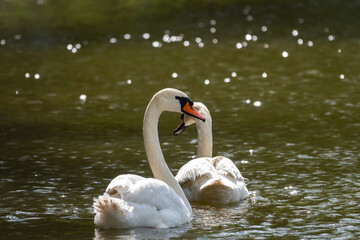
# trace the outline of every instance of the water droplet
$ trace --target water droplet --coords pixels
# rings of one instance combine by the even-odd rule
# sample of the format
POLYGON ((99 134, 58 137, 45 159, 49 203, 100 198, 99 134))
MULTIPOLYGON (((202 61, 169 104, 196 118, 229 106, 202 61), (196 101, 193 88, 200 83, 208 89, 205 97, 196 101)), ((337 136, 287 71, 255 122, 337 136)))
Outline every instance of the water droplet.
POLYGON ((202 42, 198 43, 198 46, 201 48, 205 47, 204 46, 204 44, 205 43, 202 42))
POLYGON ((303 43, 303 41, 300 37, 297 41, 298 45, 302 45, 303 43))
POLYGON ((232 77, 236 77, 237 75, 237 73, 236 72, 232 72, 231 75, 232 77))
POLYGON ((36 73, 34 76, 35 79, 40 79, 40 74, 36 73))
POLYGON ((187 47, 190 45, 190 42, 188 41, 184 41, 183 44, 186 48, 187 47))
POLYGON ((312 41, 308 41, 307 45, 310 47, 314 46, 313 45, 313 42, 312 41))
POLYGON ((72 48, 71 52, 73 53, 77 53, 77 49, 76 48, 72 48))
POLYGON ((6 44, 6 40, 4 39, 3 38, 0 42, 1 45, 5 45, 6 44))
POLYGON ((25 77, 28 78, 30 77, 30 73, 25 73, 25 77))
POLYGON ((212 41, 213 44, 217 44, 218 42, 218 40, 214 38, 212 41))
POLYGON ((198 37, 195 39, 196 43, 201 43, 202 39, 199 37, 198 37))
POLYGON ((175 72, 173 73, 172 74, 172 78, 177 78, 178 76, 179 75, 175 72))
POLYGON ((261 28, 262 32, 267 32, 268 28, 266 26, 262 26, 261 28))
POLYGON ((243 47, 241 43, 239 41, 236 45, 237 50, 238 49, 241 49, 243 47))
POLYGON ((79 43, 78 42, 75 46, 75 48, 79 50, 80 48, 81 50, 81 44, 79 43))
POLYGON ((131 34, 127 33, 128 34, 124 34, 124 36, 123 36, 125 40, 130 40, 131 38, 131 34))
POLYGON ((210 82, 207 78, 204 82, 205 85, 209 85, 210 83, 210 82))
POLYGON ((250 41, 252 38, 253 37, 249 34, 246 34, 245 37, 246 41, 250 41))
POLYGON ((211 21, 210 19, 210 25, 214 26, 215 24, 216 26, 216 20, 212 19, 211 21))
POLYGON ((287 51, 283 51, 282 53, 282 57, 285 58, 287 58, 289 55, 287 51))
POLYGON ((256 101, 252 104, 256 107, 259 107, 263 104, 259 101, 256 101))
POLYGON ((216 31, 216 28, 212 27, 211 29, 210 27, 210 31, 213 35, 216 31))

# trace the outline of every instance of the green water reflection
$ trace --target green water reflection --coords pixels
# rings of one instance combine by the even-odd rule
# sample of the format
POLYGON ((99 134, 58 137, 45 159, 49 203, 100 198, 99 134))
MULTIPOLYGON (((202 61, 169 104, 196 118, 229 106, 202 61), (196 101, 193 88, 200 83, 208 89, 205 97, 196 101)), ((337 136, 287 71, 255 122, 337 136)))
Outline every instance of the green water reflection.
MULTIPOLYGON (((68 1, 18 1, 0 2, 0 138, 1 148, 0 163, 2 196, 0 215, 0 233, 7 238, 106 238, 180 238, 237 238, 356 239, 360 220, 359 167, 360 100, 359 45, 359 1, 233 1, 201 3, 157 1, 150 3, 143 1, 68 1), (133 173, 149 177, 151 173, 146 160, 142 140, 142 120, 145 107, 153 94, 163 87, 173 87, 185 91, 193 100, 205 102, 213 116, 214 154, 230 157, 249 181, 248 187, 252 194, 251 198, 236 206, 221 207, 193 204, 195 219, 188 225, 165 231, 161 230, 141 229, 118 231, 96 231, 93 224, 92 199, 103 192, 109 181, 118 174, 133 173)), ((178 114, 164 113, 159 125, 159 130, 163 151, 169 165, 174 173, 196 153, 196 131, 191 127, 179 137, 173 137, 172 132, 179 122, 178 114)))

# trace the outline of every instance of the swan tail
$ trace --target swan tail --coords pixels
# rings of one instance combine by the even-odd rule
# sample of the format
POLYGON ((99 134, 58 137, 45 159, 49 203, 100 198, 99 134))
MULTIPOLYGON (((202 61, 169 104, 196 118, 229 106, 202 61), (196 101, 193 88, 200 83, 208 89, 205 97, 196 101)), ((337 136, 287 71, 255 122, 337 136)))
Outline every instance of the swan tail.
POLYGON ((131 206, 127 205, 122 199, 114 198, 105 193, 105 194, 94 199, 93 208, 95 215, 94 222, 97 227, 102 228, 126 228, 127 217, 127 213, 131 210, 131 206))

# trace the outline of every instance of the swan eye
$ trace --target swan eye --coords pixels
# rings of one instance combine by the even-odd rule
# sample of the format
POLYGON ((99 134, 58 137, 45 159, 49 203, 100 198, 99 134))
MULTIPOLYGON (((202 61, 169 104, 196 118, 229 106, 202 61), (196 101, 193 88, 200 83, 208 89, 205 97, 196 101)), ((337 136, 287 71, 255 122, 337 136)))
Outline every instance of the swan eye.
POLYGON ((192 102, 189 98, 185 97, 176 96, 175 98, 178 100, 179 100, 181 107, 182 110, 188 101, 191 107, 193 104, 193 100, 192 102))
POLYGON ((197 118, 205 122, 205 118, 198 113, 193 107, 194 102, 188 98, 186 97, 181 97, 177 96, 174 98, 178 99, 181 105, 181 111, 186 114, 193 117, 197 118))

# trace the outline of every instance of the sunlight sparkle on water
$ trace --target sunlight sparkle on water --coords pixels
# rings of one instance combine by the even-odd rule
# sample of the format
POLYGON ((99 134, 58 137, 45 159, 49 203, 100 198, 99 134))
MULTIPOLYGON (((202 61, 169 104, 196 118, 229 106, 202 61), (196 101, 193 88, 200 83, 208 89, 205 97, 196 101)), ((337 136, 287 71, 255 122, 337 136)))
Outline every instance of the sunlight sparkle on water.
POLYGON ((218 41, 215 37, 212 41, 213 44, 217 44, 218 42, 218 41))
POLYGON ((188 41, 184 41, 183 44, 186 48, 187 47, 190 45, 190 42, 188 41))
POLYGON ((114 36, 113 38, 110 38, 109 41, 110 43, 114 44, 118 41, 117 40, 114 36))
POLYGON ((339 75, 340 79, 344 79, 345 77, 345 75, 343 74, 341 74, 339 75))
POLYGON ((302 45, 303 43, 303 41, 300 37, 297 41, 298 45, 302 45))
POLYGON ((292 36, 296 37, 296 35, 297 37, 299 33, 298 32, 295 28, 293 31, 292 29, 292 36))
POLYGON ((150 39, 150 34, 149 33, 145 33, 142 35, 143 39, 147 40, 150 39))
POLYGON ((6 40, 4 39, 3 38, 0 42, 1 45, 5 45, 6 44, 6 40))
POLYGON ((40 74, 36 73, 34 76, 35 79, 40 79, 40 74))
POLYGON ((210 31, 213 35, 216 31, 216 28, 212 27, 211 29, 210 27, 210 31))
POLYGON ((283 51, 282 53, 282 57, 285 58, 287 58, 289 55, 287 51, 283 51))
POLYGON ((210 83, 210 82, 207 78, 204 82, 205 85, 209 85, 210 83))
POLYGON ((262 73, 262 78, 267 78, 267 73, 265 72, 262 73))
POLYGON ((230 83, 231 79, 229 78, 225 78, 224 81, 226 83, 230 83))
POLYGON ((28 78, 30 77, 30 73, 25 73, 25 77, 28 78))
POLYGON ((232 77, 236 77, 237 75, 237 73, 236 72, 232 72, 231 75, 232 77))
POLYGON ((162 47, 162 43, 158 41, 154 41, 153 43, 152 41, 152 45, 154 48, 158 48, 162 47))
POLYGON ((314 46, 313 45, 313 42, 312 41, 308 41, 307 45, 310 47, 314 46))
POLYGON ((252 104, 256 107, 259 107, 263 104, 259 101, 256 101, 252 104))
POLYGON ((87 99, 87 95, 83 94, 81 94, 79 98, 82 102, 85 102, 87 99))
POLYGON ((241 43, 239 41, 236 45, 237 50, 238 49, 241 49, 243 47, 241 43))
POLYGON ((246 34, 245 38, 247 42, 248 41, 251 41, 252 40, 252 36, 250 34, 246 34))
POLYGON ((268 29, 267 26, 262 26, 261 28, 262 32, 267 32, 268 29))
POLYGON ((212 19, 211 21, 210 19, 210 25, 214 26, 215 24, 216 26, 216 20, 212 19))
POLYGON ((172 78, 177 78, 178 76, 179 75, 175 72, 173 73, 172 74, 172 78))
POLYGON ((132 84, 132 80, 130 79, 128 79, 127 82, 128 85, 132 84))
POLYGON ((125 40, 127 40, 131 39, 131 34, 127 33, 128 34, 124 34, 124 36, 123 36, 125 40))

